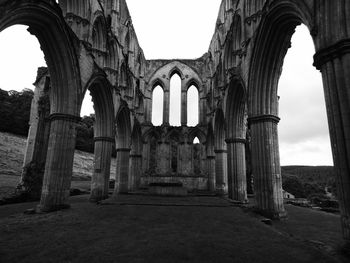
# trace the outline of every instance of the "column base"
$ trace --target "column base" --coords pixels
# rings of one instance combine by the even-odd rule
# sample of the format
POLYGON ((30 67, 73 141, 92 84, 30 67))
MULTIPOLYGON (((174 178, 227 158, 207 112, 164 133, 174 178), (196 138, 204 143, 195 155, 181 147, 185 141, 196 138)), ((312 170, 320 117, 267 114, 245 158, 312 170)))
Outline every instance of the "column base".
POLYGON ((90 196, 89 201, 93 203, 96 203, 103 200, 107 199, 110 196, 106 195, 103 195, 102 192, 98 192, 96 193, 92 193, 90 196))
POLYGON ((57 211, 67 209, 68 209, 72 206, 69 204, 63 204, 51 206, 49 206, 39 205, 41 204, 37 205, 36 210, 37 213, 48 213, 57 211))
POLYGON ((261 215, 267 218, 274 220, 282 220, 287 219, 288 215, 286 211, 276 212, 277 211, 262 210, 256 207, 255 206, 255 211, 261 215))

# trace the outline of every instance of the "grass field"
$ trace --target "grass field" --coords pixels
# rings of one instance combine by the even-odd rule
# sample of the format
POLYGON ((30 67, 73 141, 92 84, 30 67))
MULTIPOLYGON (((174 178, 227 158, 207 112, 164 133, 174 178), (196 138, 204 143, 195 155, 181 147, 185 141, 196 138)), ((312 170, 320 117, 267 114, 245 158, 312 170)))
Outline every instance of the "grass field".
MULTIPOLYGON (((26 146, 26 138, 12 134, 0 132, 0 198, 14 190, 20 179, 23 164, 24 154, 26 146)), ((90 189, 90 184, 93 168, 93 154, 76 150, 75 152, 72 182, 72 188, 78 188, 84 190, 90 189)), ((111 173, 111 178, 115 178, 115 158, 112 158, 111 173)))

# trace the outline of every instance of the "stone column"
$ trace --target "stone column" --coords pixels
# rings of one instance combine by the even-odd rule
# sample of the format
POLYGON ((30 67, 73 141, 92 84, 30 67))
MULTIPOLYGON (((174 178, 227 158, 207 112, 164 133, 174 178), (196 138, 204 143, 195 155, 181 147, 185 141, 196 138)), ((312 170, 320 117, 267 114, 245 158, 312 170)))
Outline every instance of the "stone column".
POLYGON ((231 139, 226 140, 228 152, 228 190, 229 198, 236 201, 244 203, 248 202, 247 195, 246 168, 245 151, 245 139, 239 138, 235 138, 231 139))
POLYGON ((165 89, 164 91, 163 114, 163 124, 165 125, 169 125, 169 116, 170 100, 170 93, 169 89, 165 89))
POLYGON ((208 187, 209 191, 214 192, 216 191, 216 184, 215 167, 215 156, 207 156, 207 160, 208 180, 208 187))
POLYGON ((333 45, 323 49, 317 52, 314 57, 315 62, 314 64, 322 73, 328 119, 334 164, 337 177, 337 186, 341 215, 341 221, 344 239, 346 240, 347 249, 350 250, 350 88, 350 39, 346 39, 338 42, 333 45))
POLYGON ((128 191, 128 184, 129 164, 130 148, 120 148, 115 150, 117 151, 116 164, 117 168, 116 173, 116 178, 115 185, 114 194, 127 193, 128 191))
POLYGON ((248 120, 250 124, 252 152, 252 171, 254 178, 254 184, 257 207, 261 213, 270 218, 279 218, 287 216, 283 204, 282 181, 280 163, 277 126, 280 119, 278 117, 271 115, 262 115, 249 118, 248 120))
POLYGON ((80 119, 80 117, 67 114, 62 114, 56 113, 50 115, 51 125, 49 141, 45 169, 41 199, 38 209, 44 212, 52 211, 69 207, 68 200, 70 194, 70 190, 74 156, 76 136, 76 124, 80 119))
POLYGON ((94 202, 102 200, 108 198, 109 184, 110 173, 111 159, 112 149, 114 141, 114 138, 106 137, 94 137, 94 171, 92 176, 90 201, 94 202))
POLYGON ((187 124, 187 90, 182 90, 181 93, 181 124, 182 126, 186 126, 187 124))
POLYGON ((142 155, 140 154, 130 154, 130 158, 129 177, 129 191, 135 191, 139 188, 141 179, 142 169, 142 155))
POLYGON ((215 154, 215 166, 216 186, 216 191, 218 195, 227 195, 228 191, 227 182, 227 150, 221 149, 216 149, 214 150, 215 154))

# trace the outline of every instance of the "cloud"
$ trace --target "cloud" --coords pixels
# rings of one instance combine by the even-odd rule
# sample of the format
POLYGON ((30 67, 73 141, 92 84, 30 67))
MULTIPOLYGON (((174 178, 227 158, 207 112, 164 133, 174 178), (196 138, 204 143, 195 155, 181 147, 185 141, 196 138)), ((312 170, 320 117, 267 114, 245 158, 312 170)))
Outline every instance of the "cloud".
POLYGON ((298 28, 292 39, 292 48, 289 50, 285 59, 283 70, 279 84, 279 88, 278 93, 280 97, 279 106, 281 120, 279 126, 280 150, 282 164, 323 164, 332 164, 329 134, 321 74, 312 65, 314 50, 313 44, 307 28, 303 26, 298 28))

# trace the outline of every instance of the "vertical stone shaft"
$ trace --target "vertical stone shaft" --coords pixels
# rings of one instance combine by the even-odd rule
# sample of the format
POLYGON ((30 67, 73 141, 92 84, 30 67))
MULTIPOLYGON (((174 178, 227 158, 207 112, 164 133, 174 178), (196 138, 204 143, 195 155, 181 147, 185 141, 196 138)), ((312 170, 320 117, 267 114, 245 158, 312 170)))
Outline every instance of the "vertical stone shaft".
POLYGON ((215 156, 207 156, 207 162, 208 168, 207 166, 208 174, 208 187, 209 191, 214 192, 216 191, 216 186, 215 165, 215 156))
POLYGON ((68 199, 70 194, 70 190, 74 155, 76 135, 76 123, 79 118, 78 117, 65 114, 53 114, 50 116, 51 122, 51 130, 49 140, 48 150, 45 169, 41 199, 40 203, 38 208, 42 211, 52 211, 66 207, 68 207, 68 199))
POLYGON ((136 191, 140 185, 142 170, 142 155, 135 154, 131 154, 130 157, 129 177, 129 191, 136 191))
POLYGON ((187 124, 187 90, 182 90, 181 93, 181 124, 182 126, 186 126, 187 124))
POLYGON ((246 171, 245 148, 245 139, 237 138, 232 139, 228 139, 226 140, 228 152, 228 193, 230 198, 236 201, 243 202, 247 202, 247 192, 246 171))
POLYGON ((213 152, 215 152, 215 166, 216 186, 216 190, 217 194, 222 195, 226 195, 228 190, 227 185, 227 150, 223 150, 217 149, 213 152))
POLYGON ((169 116, 170 100, 170 94, 169 89, 165 89, 164 92, 164 96, 163 113, 163 124, 165 125, 169 125, 169 116))
POLYGON ((128 184, 129 164, 130 148, 120 148, 116 150, 117 152, 116 164, 117 168, 116 173, 116 178, 115 185, 114 194, 125 193, 129 192, 128 191, 128 184))
POLYGON ((348 247, 350 247, 350 88, 350 40, 342 41, 337 43, 316 53, 315 58, 315 65, 322 73, 330 134, 334 164, 337 176, 337 187, 341 213, 341 220, 343 235, 348 247))
POLYGON ((111 158, 112 150, 114 139, 107 137, 97 137, 93 140, 95 141, 94 146, 94 171, 92 176, 91 187, 91 191, 90 200, 94 202, 102 200, 108 198, 109 182, 110 174, 111 158))
POLYGON ((270 115, 264 115, 258 116, 249 119, 251 130, 252 158, 252 169, 254 180, 255 193, 257 204, 257 208, 266 216, 272 218, 278 218, 286 216, 286 214, 283 203, 282 182, 280 163, 277 126, 279 121, 278 117, 270 115))

